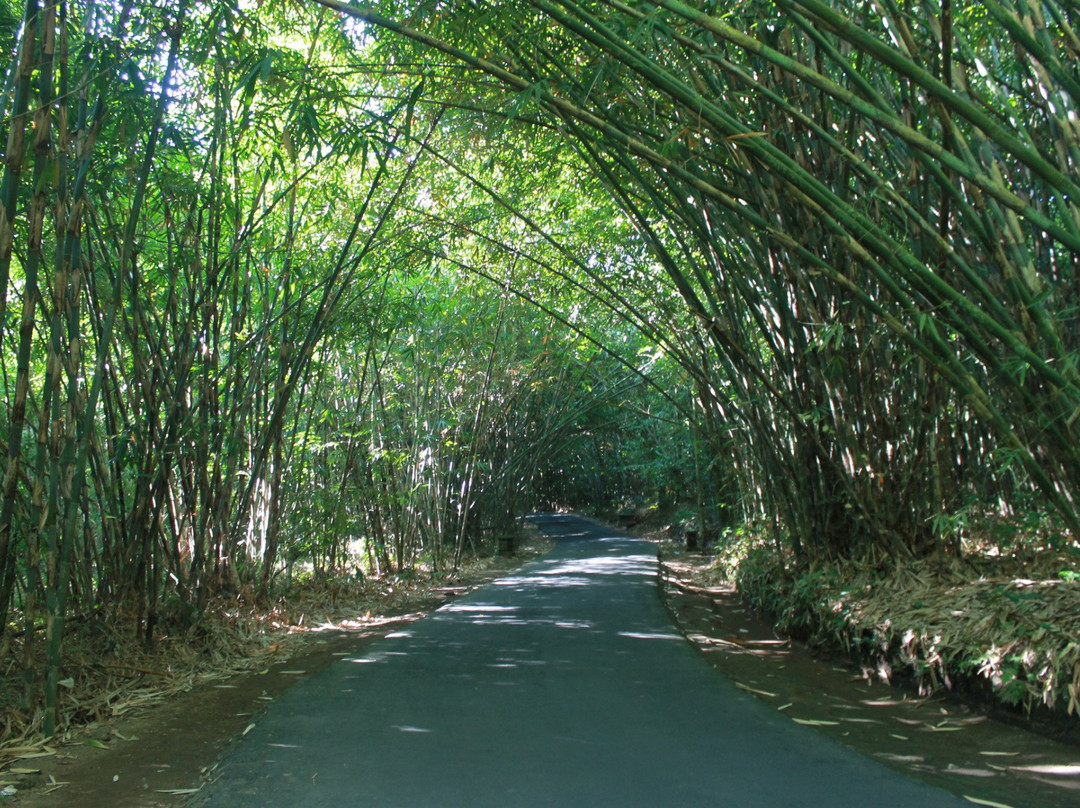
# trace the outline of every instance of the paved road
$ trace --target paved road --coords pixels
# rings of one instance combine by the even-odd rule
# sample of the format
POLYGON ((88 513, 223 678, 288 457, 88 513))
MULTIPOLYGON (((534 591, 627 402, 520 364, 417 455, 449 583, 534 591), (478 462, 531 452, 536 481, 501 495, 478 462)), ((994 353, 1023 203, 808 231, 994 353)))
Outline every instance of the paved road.
POLYGON ((911 806, 941 808, 971 804, 910 779, 835 744, 748 696, 714 671, 674 629, 658 597, 656 555, 650 544, 569 516, 543 516, 537 522, 559 543, 550 554, 452 604, 298 685, 282 696, 224 761, 219 778, 197 798, 196 805, 218 808, 297 808, 371 806, 399 808, 527 808, 542 806, 702 808, 708 806, 837 808, 911 806))

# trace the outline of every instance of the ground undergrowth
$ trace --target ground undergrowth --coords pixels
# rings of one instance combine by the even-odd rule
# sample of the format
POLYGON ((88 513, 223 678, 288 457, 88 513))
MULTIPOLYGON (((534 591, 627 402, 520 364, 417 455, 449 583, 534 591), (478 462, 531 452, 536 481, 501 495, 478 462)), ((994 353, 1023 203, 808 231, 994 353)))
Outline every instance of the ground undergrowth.
MULTIPOLYGON (((697 572, 702 586, 734 581, 743 600, 775 623, 778 630, 826 653, 845 655, 861 666, 864 677, 911 685, 924 694, 946 692, 986 705, 1005 717, 1066 740, 1080 741, 1080 556, 1073 547, 1036 553, 1009 553, 988 544, 967 544, 961 557, 946 556, 906 562, 879 559, 849 559, 801 565, 769 543, 745 533, 709 544, 714 562, 697 572)), ((642 530, 671 540, 683 535, 677 524, 660 525, 656 519, 642 530)))
MULTIPOLYGON (((367 628, 393 617, 427 610, 545 551, 551 544, 530 528, 515 555, 487 554, 464 559, 456 571, 435 572, 421 568, 375 578, 359 579, 353 575, 311 578, 293 585, 289 592, 264 605, 238 595, 217 597, 195 624, 184 627, 180 620, 161 619, 151 644, 126 621, 97 615, 71 621, 66 631, 59 729, 52 739, 41 738, 41 714, 26 715, 18 706, 26 666, 20 639, 9 634, 0 661, 0 789, 17 784, 6 776, 10 762, 52 754, 65 742, 81 742, 102 722, 150 708, 193 688, 266 668, 268 664, 298 653, 327 632, 367 628)), ((41 670, 43 661, 35 658, 30 667, 41 670)), ((42 642, 30 652, 40 655, 42 642)))

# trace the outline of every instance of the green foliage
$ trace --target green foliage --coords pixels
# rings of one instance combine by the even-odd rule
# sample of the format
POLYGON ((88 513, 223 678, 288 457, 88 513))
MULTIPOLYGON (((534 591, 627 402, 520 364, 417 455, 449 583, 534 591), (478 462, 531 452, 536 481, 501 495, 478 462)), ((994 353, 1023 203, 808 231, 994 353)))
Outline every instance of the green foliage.
POLYGON ((800 640, 816 644, 836 644, 846 633, 848 627, 844 613, 834 607, 837 586, 844 580, 838 569, 830 565, 815 566, 808 569, 799 569, 769 548, 760 545, 750 551, 738 566, 738 587, 744 598, 757 611, 774 619, 779 630, 800 640))
POLYGON ((55 697, 64 616, 92 602, 151 641, 159 612, 201 612, 216 591, 265 600, 293 574, 359 565, 372 573, 451 567, 536 507, 604 508, 690 502, 699 528, 719 538, 745 522, 778 543, 746 556, 747 588, 798 632, 831 633, 847 618, 824 607, 831 560, 865 554, 906 559, 955 552, 983 515, 1041 521, 1015 541, 1029 550, 1074 552, 1080 492, 1077 263, 1076 19, 1072 7, 1051 2, 961 4, 949 26, 938 5, 795 0, 733 4, 442 1, 356 5, 324 3, 69 5, 65 48, 53 55, 12 3, 0 3, 0 38, 26 38, 7 50, 0 248, 0 353, 7 476, 0 511, 0 625, 16 607, 24 626, 49 625, 49 688, 55 697))
MULTIPOLYGON (((911 16, 888 4, 870 12, 857 4, 812 0, 752 3, 711 12, 673 0, 642 7, 535 0, 510 7, 478 3, 418 7, 409 20, 427 19, 423 33, 401 27, 403 14, 342 10, 449 57, 503 86, 514 123, 557 126, 618 203, 657 263, 651 281, 680 304, 655 307, 669 326, 658 339, 696 382, 710 441, 733 452, 746 516, 776 515, 796 551, 823 558, 872 547, 898 555, 922 555, 953 541, 958 516, 971 500, 1021 498, 1034 487, 1076 533, 1076 445, 1071 414, 1079 405, 1068 316, 1077 241, 1072 203, 1071 101, 1069 64, 1077 48, 1070 12, 1056 5, 963 7, 949 23, 932 3, 911 16), (1015 459, 1020 475, 969 461, 993 446, 1015 459), (679 305, 691 320, 665 319, 679 305)), ((598 294, 637 316, 636 300, 618 299, 609 286, 598 294)), ((657 313, 636 319, 650 337, 657 313)))

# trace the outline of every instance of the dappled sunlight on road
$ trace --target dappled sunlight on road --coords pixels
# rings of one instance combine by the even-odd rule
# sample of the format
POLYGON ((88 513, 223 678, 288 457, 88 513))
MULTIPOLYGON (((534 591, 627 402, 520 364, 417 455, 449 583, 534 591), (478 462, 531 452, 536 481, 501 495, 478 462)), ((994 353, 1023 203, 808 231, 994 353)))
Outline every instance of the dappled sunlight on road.
MULTIPOLYGON (((658 560, 648 542, 590 527, 570 518, 548 521, 556 545, 548 555, 360 651, 281 702, 241 743, 224 779, 215 780, 216 794, 258 793, 256 802, 215 801, 212 805, 339 805, 362 799, 389 808, 440 805, 450 808, 537 808, 548 805, 630 806, 655 805, 693 806, 719 804, 744 805, 867 805, 863 796, 882 790, 881 772, 830 747, 807 750, 801 730, 792 734, 789 719, 756 709, 743 694, 722 686, 672 623, 659 598, 658 560), (269 742, 303 745, 291 751, 266 749, 269 742), (812 779, 824 767, 836 775, 812 779)), ((918 786, 894 778, 884 787, 903 804, 951 806, 918 786)), ((761 638, 731 638, 750 654, 771 654, 783 650, 761 638)))
POLYGON ((554 575, 589 575, 606 576, 610 575, 629 576, 652 576, 656 574, 657 566, 655 557, 644 555, 620 555, 616 557, 594 557, 570 560, 559 563, 549 570, 542 570, 534 574, 543 576, 554 575))
POLYGON ((401 651, 379 651, 360 657, 347 657, 342 660, 348 663, 363 664, 387 662, 389 657, 403 657, 409 655, 405 652, 401 651))
POLYGON ((549 617, 523 614, 521 607, 499 605, 487 603, 462 603, 445 606, 436 611, 431 619, 437 622, 443 622, 464 619, 472 625, 481 626, 551 626, 568 629, 586 629, 593 628, 593 622, 573 619, 563 619, 557 616, 549 617))
POLYGON ((619 631, 616 636, 634 639, 653 640, 667 640, 684 641, 685 639, 682 635, 674 633, 658 632, 623 632, 619 631))
MULTIPOLYGON (((649 546, 628 536, 590 536, 586 532, 559 533, 559 546, 548 556, 532 562, 513 574, 494 581, 488 599, 464 600, 441 606, 428 620, 451 631, 455 625, 465 624, 506 633, 506 639, 518 636, 529 639, 524 644, 511 640, 517 646, 540 641, 547 631, 567 632, 586 641, 580 658, 549 661, 561 670, 571 667, 594 672, 607 669, 596 664, 591 637, 608 636, 623 642, 685 642, 685 638, 666 624, 631 620, 626 612, 614 611, 610 624, 581 617, 582 611, 590 611, 586 603, 599 602, 610 606, 632 600, 625 587, 651 589, 657 580, 657 556, 641 550, 649 546), (559 592, 576 592, 574 598, 564 598, 559 592)), ((459 657, 489 672, 502 674, 496 682, 485 676, 461 675, 491 685, 511 685, 521 669, 549 664, 536 658, 535 648, 501 654, 487 661, 473 660, 474 647, 451 641, 440 632, 419 640, 410 629, 389 634, 386 639, 402 641, 394 652, 384 649, 348 661, 360 664, 387 661, 391 655, 439 655, 448 660, 459 657)), ((629 651, 618 647, 609 652, 621 656, 629 651)))
POLYGON ((485 603, 453 603, 441 607, 437 611, 445 613, 470 612, 488 613, 491 612, 501 612, 512 613, 518 611, 520 607, 514 606, 507 606, 485 603))
MULTIPOLYGON (((655 578, 657 567, 655 557, 641 554, 631 555, 622 554, 613 557, 597 556, 564 559, 556 558, 533 563, 526 574, 513 575, 497 580, 494 585, 500 587, 510 587, 523 592, 531 588, 589 587, 603 584, 606 577, 636 577, 646 581, 655 578)), ((625 540, 617 552, 624 552, 625 540)))
POLYGON ((511 588, 515 591, 523 592, 530 588, 551 588, 555 589, 567 587, 587 587, 593 585, 595 582, 586 577, 562 576, 540 577, 530 576, 526 577, 511 576, 497 580, 493 585, 495 586, 511 588))

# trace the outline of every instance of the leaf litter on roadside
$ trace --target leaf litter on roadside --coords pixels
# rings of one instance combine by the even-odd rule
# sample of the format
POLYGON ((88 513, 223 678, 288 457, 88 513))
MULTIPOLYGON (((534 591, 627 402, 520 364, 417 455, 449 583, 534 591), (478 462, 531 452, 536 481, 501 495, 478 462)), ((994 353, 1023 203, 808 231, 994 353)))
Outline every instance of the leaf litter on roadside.
MULTIPOLYGON (((162 618, 162 632, 150 647, 117 622, 72 620, 65 636, 65 678, 62 683, 61 724, 49 747, 39 736, 43 715, 26 716, 12 706, 0 708, 0 765, 8 758, 28 759, 56 754, 55 744, 73 741, 97 745, 80 738, 102 722, 159 704, 170 697, 204 685, 229 688, 228 680, 235 675, 270 669, 272 664, 289 658, 322 632, 363 630, 400 619, 397 615, 418 615, 433 603, 445 601, 547 549, 546 540, 535 539, 513 559, 497 557, 466 560, 454 578, 418 573, 400 581, 391 576, 359 582, 351 577, 311 583, 266 609, 237 598, 221 598, 206 609, 196 625, 186 628, 162 618)), ((22 670, 11 670, 0 676, 0 692, 15 692, 22 687, 22 670)), ((305 671, 287 670, 282 675, 301 676, 305 671)))

